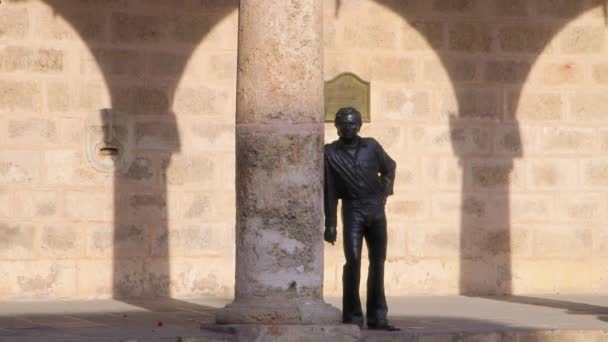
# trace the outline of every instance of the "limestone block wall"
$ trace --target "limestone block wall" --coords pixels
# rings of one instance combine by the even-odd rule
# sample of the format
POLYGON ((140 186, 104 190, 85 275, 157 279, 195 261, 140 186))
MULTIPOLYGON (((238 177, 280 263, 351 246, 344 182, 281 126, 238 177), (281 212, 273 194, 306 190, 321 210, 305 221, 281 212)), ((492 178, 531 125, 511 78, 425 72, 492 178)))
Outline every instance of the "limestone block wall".
MULTIPOLYGON (((372 122, 363 128, 363 134, 377 138, 398 163, 395 195, 387 202, 390 239, 385 283, 389 295, 419 294, 574 293, 607 292, 606 239, 608 163, 606 159, 608 118, 606 9, 602 1, 508 0, 435 0, 429 1, 347 0, 325 2, 326 80, 344 71, 353 71, 371 82, 372 122)), ((341 247, 326 247, 326 293, 339 294, 341 286, 341 247)), ((327 141, 337 138, 332 124, 325 127, 327 141)))
POLYGON ((231 296, 234 280, 234 123, 236 66, 237 1, 141 1, 137 0, 49 1, 26 0, 22 1, 3 1, 0 5, 0 279, 0 299, 46 299, 208 295, 231 296), (124 155, 131 159, 123 164, 97 152, 104 139, 120 147, 119 161, 124 155), (102 117, 99 110, 109 109, 110 114, 102 117), (124 168, 115 174, 113 164, 124 168))
MULTIPOLYGON (((212 0, 4 0, 0 7, 0 300, 59 299, 158 296, 231 296, 234 288, 234 129, 238 1, 212 0), (119 156, 112 158, 97 152, 105 144, 119 147, 119 156)), ((388 202, 390 238, 386 277, 387 294, 604 293, 608 284, 605 251, 608 191, 608 87, 605 9, 600 0, 325 0, 325 80, 351 70, 372 82, 372 123, 365 125, 361 134, 377 138, 398 163, 396 193, 388 202)), ((337 245, 325 247, 325 295, 340 295, 343 257, 340 236, 337 245)), ((327 124, 326 142, 336 139, 334 127, 327 124)))

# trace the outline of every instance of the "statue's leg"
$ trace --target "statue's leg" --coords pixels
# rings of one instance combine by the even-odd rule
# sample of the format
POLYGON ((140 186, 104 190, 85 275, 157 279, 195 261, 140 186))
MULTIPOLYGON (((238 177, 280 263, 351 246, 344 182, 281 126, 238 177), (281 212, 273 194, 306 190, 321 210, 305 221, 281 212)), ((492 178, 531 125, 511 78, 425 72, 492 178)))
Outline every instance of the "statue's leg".
POLYGON ((367 310, 366 315, 368 326, 372 325, 383 325, 387 323, 387 313, 388 309, 385 296, 384 285, 384 266, 386 258, 387 242, 387 225, 384 207, 379 208, 367 208, 374 211, 371 215, 372 219, 365 231, 365 238, 369 253, 369 268, 367 284, 367 310))
POLYGON ((364 218, 361 212, 347 203, 343 203, 342 218, 343 216, 343 225, 344 251, 346 262, 343 269, 343 322, 356 324, 362 327, 363 323, 363 316, 359 292, 360 278, 361 256, 364 218))

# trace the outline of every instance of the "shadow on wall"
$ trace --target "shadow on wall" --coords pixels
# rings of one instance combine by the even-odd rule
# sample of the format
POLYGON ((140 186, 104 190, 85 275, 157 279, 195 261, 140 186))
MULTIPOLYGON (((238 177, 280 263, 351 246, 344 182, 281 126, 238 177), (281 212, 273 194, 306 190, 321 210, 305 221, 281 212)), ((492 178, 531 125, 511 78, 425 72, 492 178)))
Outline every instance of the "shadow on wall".
POLYGON ((606 3, 602 0, 565 0, 505 1, 445 0, 423 1, 373 0, 402 16, 426 41, 434 50, 448 74, 457 102, 453 113, 440 113, 449 116, 450 135, 454 154, 458 158, 462 173, 460 248, 460 293, 471 295, 512 293, 510 186, 519 179, 513 172, 514 159, 522 157, 524 153, 516 114, 523 87, 535 62, 556 34, 575 18, 592 8, 602 6, 606 17, 606 3))
MULTIPOLYGON (((461 239, 461 292, 465 294, 511 293, 511 244, 509 196, 513 159, 521 157, 523 153, 516 113, 522 89, 534 62, 554 36, 570 21, 589 9, 604 4, 600 0, 563 1, 544 0, 528 1, 504 1, 444 0, 424 1, 374 0, 398 13, 414 26, 435 50, 446 69, 457 97, 457 109, 449 119, 453 149, 463 169, 461 239), (431 6, 433 11, 440 14, 433 23, 418 12, 418 5, 431 6), (498 15, 512 17, 512 23, 496 27, 493 17, 498 15), (480 213, 492 210, 492 226, 478 221, 480 213), (475 7, 482 3, 492 4, 491 13, 476 12, 475 7), (442 21, 454 14, 458 20, 442 21)), ((164 0, 145 6, 124 1, 93 1, 45 0, 49 5, 72 25, 89 48, 101 71, 110 94, 113 113, 123 113, 133 118, 136 147, 139 136, 149 138, 149 132, 155 132, 154 144, 133 151, 133 165, 123 174, 117 174, 114 183, 115 198, 114 243, 114 297, 168 296, 170 275, 168 246, 166 169, 172 154, 180 150, 179 137, 172 108, 176 86, 193 51, 219 20, 238 8, 237 0, 178 1, 164 0), (153 72, 163 80, 152 85, 146 78, 148 72, 153 72), (180 6, 190 6, 179 15, 167 15, 180 6), (144 254, 141 245, 149 246, 144 254)))
MULTIPOLYGON (((43 0, 51 7, 55 15, 63 17, 74 29, 88 48, 101 72, 110 96, 111 107, 100 111, 99 121, 104 127, 105 157, 116 160, 129 159, 129 163, 122 169, 118 166, 114 178, 113 269, 113 298, 170 297, 170 270, 169 229, 167 219, 167 170, 172 154, 180 151, 180 138, 175 118, 181 114, 172 111, 177 86, 183 75, 185 67, 194 51, 218 22, 238 8, 238 0, 175 1, 171 0, 155 1, 150 3, 130 1, 94 1, 43 0), (124 142, 127 135, 132 135, 133 145, 124 142)), ((8 0, 14 2, 30 0, 8 0)))

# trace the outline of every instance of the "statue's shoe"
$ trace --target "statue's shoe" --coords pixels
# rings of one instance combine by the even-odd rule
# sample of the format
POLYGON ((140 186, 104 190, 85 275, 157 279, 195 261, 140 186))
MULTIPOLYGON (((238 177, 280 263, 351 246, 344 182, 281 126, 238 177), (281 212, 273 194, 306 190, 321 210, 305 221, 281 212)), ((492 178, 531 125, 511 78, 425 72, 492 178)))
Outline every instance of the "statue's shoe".
POLYGON ((400 331, 401 329, 387 323, 382 323, 384 324, 368 324, 368 329, 373 330, 393 331, 400 331))
POLYGON ((343 323, 346 324, 351 324, 356 325, 360 328, 363 329, 364 325, 364 322, 361 320, 343 320, 343 323))

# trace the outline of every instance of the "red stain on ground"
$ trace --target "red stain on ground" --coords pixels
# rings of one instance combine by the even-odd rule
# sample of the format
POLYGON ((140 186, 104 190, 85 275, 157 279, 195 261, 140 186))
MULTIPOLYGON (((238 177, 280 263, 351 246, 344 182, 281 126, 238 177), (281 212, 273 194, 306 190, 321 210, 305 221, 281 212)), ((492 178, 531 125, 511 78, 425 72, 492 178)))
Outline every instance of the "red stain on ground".
POLYGON ((271 326, 269 330, 269 334, 272 336, 280 336, 282 335, 281 330, 280 328, 276 326, 271 326))

